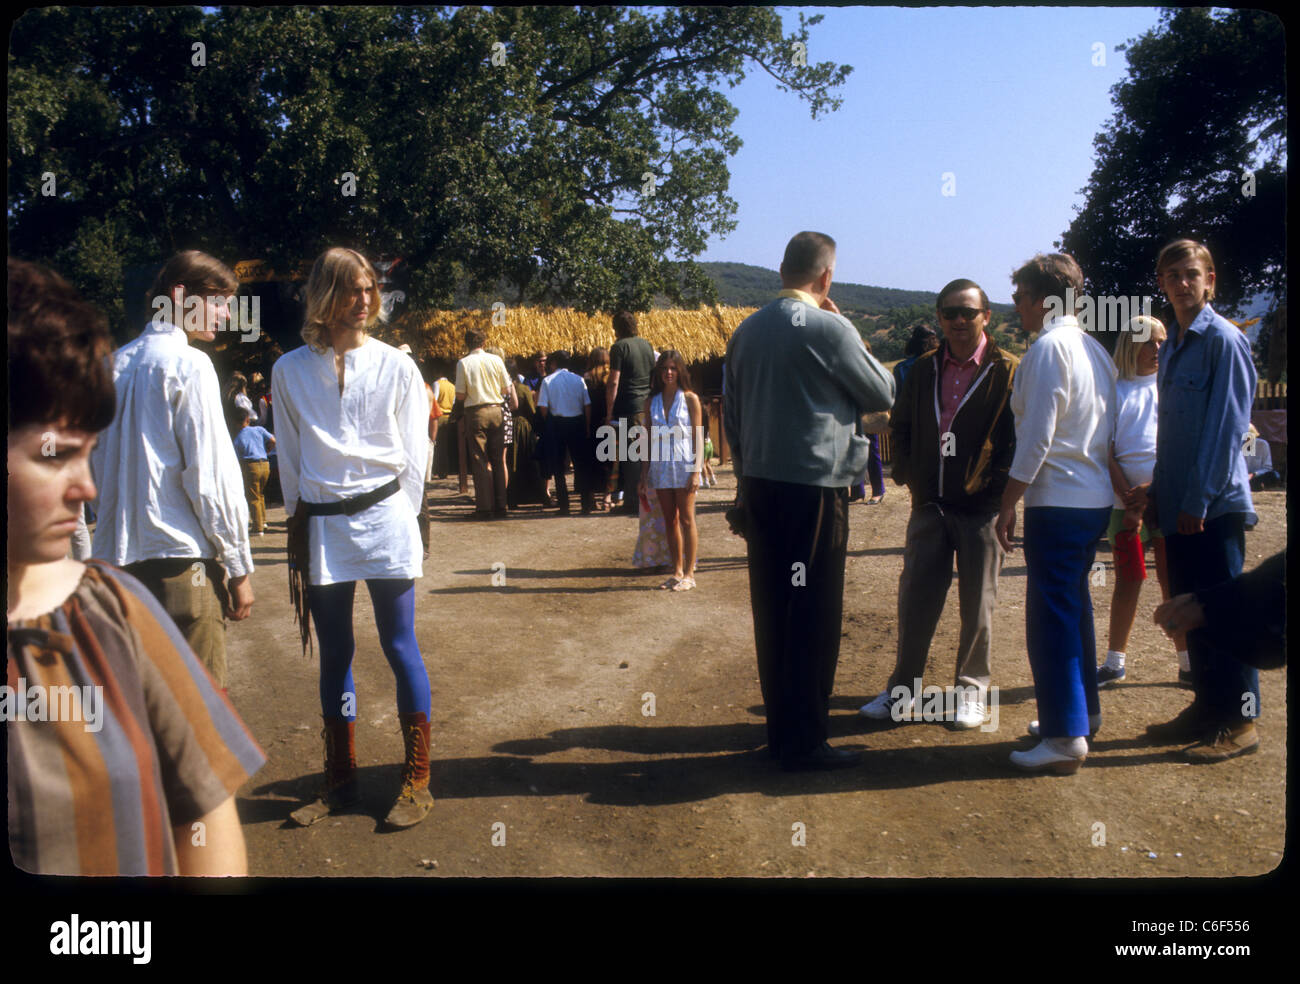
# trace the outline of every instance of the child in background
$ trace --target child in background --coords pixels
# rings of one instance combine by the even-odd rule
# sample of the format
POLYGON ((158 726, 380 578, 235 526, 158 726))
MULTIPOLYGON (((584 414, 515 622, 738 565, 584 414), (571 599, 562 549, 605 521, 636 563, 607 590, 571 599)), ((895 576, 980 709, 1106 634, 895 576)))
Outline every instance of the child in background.
POLYGON ((266 516, 264 492, 271 473, 267 452, 275 447, 275 437, 263 427, 251 425, 252 412, 242 407, 238 413, 239 428, 233 440, 234 447, 241 464, 253 533, 256 537, 264 535, 266 516))

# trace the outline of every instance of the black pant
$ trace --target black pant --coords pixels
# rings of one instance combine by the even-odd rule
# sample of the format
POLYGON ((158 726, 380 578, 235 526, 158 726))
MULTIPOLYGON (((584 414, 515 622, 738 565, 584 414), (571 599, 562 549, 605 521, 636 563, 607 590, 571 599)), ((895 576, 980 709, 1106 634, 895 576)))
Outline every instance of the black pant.
POLYGON ((560 509, 567 512, 570 508, 568 490, 565 478, 564 458, 566 450, 573 464, 575 489, 585 510, 591 510, 594 503, 587 465, 589 453, 585 417, 562 417, 550 415, 547 420, 550 431, 548 446, 551 471, 555 479, 555 489, 560 509))
POLYGON ((848 526, 847 521, 848 489, 826 488, 745 477, 742 481, 742 500, 747 520, 747 547, 752 611, 761 689, 766 708, 769 751, 773 757, 793 757, 813 751, 828 739, 829 704, 839 652, 848 526))

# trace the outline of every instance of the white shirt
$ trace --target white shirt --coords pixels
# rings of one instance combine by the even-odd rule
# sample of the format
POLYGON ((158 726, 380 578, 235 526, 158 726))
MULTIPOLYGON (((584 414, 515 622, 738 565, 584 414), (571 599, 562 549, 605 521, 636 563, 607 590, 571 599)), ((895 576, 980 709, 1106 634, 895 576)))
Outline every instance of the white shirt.
POLYGON ((538 408, 547 408, 551 415, 559 417, 582 417, 584 413, 584 406, 590 406, 590 396, 583 378, 565 369, 560 369, 544 378, 539 386, 538 408))
POLYGON ((272 398, 281 485, 287 514, 292 515, 300 499, 313 503, 335 502, 375 490, 398 477, 402 491, 353 515, 312 516, 309 536, 311 584, 322 585, 372 578, 416 578, 422 576, 422 551, 417 518, 423 503, 429 409, 427 394, 416 363, 403 352, 369 336, 360 347, 344 354, 344 391, 340 394, 332 347, 316 353, 305 345, 281 357, 274 366, 272 398))
POLYGON ((236 406, 248 411, 250 415, 250 424, 256 424, 259 420, 259 416, 254 410, 251 400, 245 393, 237 393, 234 397, 234 402, 236 406))
MULTIPOLYGON (((1131 488, 1152 482, 1155 467, 1158 420, 1158 400, 1157 373, 1151 375, 1118 380, 1116 384, 1118 407, 1114 445, 1115 458, 1131 488)), ((1115 495, 1112 508, 1123 509, 1125 504, 1115 495)))
POLYGON ((186 334, 174 324, 149 322, 141 336, 113 353, 112 367, 116 396, 116 416, 104 433, 90 459, 98 494, 93 556, 121 566, 151 559, 180 558, 217 558, 231 577, 245 576, 253 570, 248 530, 248 512, 240 467, 226 427, 217 377, 209 356, 188 344, 186 334))
POLYGON ((1026 507, 1109 508, 1113 498, 1107 463, 1115 426, 1117 369, 1104 348, 1080 329, 1076 317, 1064 316, 1049 320, 1019 363, 1010 402, 1015 418, 1017 445, 1009 477, 1029 484, 1023 500, 1026 507))

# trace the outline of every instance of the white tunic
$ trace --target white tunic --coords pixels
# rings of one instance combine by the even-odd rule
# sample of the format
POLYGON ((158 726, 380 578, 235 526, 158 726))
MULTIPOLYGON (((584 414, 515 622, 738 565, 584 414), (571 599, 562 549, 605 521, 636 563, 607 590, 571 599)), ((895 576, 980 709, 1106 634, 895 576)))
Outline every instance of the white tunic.
POLYGON ((402 491, 353 515, 313 516, 310 529, 310 581, 315 586, 372 578, 414 578, 422 576, 422 550, 417 517, 423 504, 429 406, 426 392, 415 361, 393 347, 368 336, 360 348, 345 353, 344 388, 340 395, 332 347, 318 354, 305 345, 279 358, 273 372, 274 429, 286 513, 292 516, 300 499, 313 503, 333 502, 371 492, 398 477, 402 491))
POLYGON ((253 569, 248 530, 248 511, 240 468, 225 424, 217 376, 209 356, 188 344, 185 333, 174 324, 150 322, 139 337, 116 351, 111 359, 117 411, 90 458, 98 495, 95 506, 98 516, 91 555, 121 567, 149 559, 181 558, 216 558, 232 578, 248 575, 253 569))

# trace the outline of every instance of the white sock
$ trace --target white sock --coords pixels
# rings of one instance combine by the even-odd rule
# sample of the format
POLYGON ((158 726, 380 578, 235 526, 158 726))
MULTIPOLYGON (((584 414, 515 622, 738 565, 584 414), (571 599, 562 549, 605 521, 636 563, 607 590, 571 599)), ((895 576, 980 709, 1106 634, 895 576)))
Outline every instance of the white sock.
POLYGON ((1190 662, 1188 652, 1187 650, 1182 650, 1177 653, 1179 664, 1179 668, 1181 672, 1190 672, 1190 662))
POLYGON ((1125 666, 1126 653, 1112 650, 1108 650, 1106 662, 1106 665, 1115 670, 1123 670, 1125 666))

